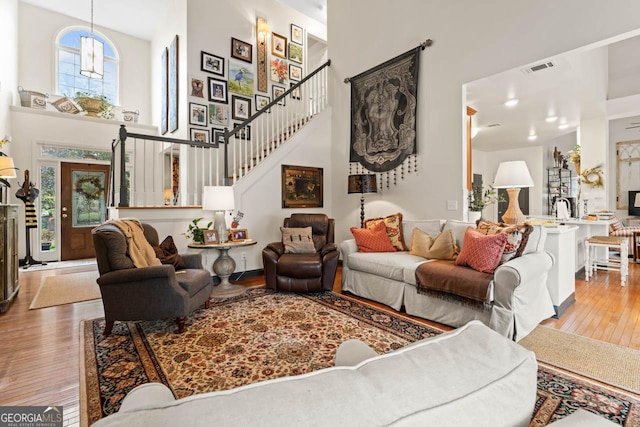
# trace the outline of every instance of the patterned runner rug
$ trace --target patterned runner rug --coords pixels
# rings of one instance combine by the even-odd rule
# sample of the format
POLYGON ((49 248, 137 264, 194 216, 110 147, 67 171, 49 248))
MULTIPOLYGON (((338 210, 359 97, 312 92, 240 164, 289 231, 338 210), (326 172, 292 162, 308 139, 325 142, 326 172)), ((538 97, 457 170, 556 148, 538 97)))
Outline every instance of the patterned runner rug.
MULTIPOLYGON (((377 309, 334 293, 303 295, 275 293, 264 289, 254 289, 240 296, 213 302, 210 310, 200 310, 188 317, 187 330, 183 335, 174 334, 175 324, 172 320, 143 322, 117 322, 111 335, 103 338, 104 319, 84 320, 82 327, 81 417, 90 424, 118 410, 121 401, 129 390, 142 383, 161 382, 170 387, 177 398, 210 391, 230 389, 242 385, 288 375, 296 375, 332 366, 335 349, 345 340, 355 338, 368 342, 379 353, 388 352, 420 339, 437 335, 442 331, 377 309)), ((541 365, 538 371, 538 396, 531 426, 541 426, 570 414, 578 408, 583 408, 625 426, 640 425, 640 401, 637 397, 572 375, 565 371, 541 365)))

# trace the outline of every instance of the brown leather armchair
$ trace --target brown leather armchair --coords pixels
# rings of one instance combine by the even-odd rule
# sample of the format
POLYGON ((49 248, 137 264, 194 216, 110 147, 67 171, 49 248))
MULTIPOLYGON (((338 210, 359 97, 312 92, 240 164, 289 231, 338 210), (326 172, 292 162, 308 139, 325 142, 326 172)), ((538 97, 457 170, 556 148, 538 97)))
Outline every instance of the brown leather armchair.
MULTIPOLYGON (((154 320, 175 317, 178 325, 178 333, 182 333, 185 328, 186 316, 203 305, 208 308, 213 285, 210 273, 202 267, 201 254, 189 254, 181 255, 186 269, 176 272, 173 265, 156 265, 137 269, 127 252, 127 243, 124 235, 117 226, 107 223, 97 227, 92 231, 92 235, 100 277, 96 279, 101 291, 106 323, 104 335, 109 335, 116 321, 154 320)), ((159 246, 159 238, 156 230, 148 224, 142 224, 145 237, 152 246, 159 246)))
POLYGON ((334 242, 334 227, 335 221, 322 214, 294 214, 284 220, 284 227, 299 228, 312 226, 312 235, 316 253, 285 253, 283 242, 273 242, 267 245, 262 252, 264 271, 267 288, 281 291, 300 292, 308 292, 331 291, 335 279, 339 254, 337 246, 334 242))

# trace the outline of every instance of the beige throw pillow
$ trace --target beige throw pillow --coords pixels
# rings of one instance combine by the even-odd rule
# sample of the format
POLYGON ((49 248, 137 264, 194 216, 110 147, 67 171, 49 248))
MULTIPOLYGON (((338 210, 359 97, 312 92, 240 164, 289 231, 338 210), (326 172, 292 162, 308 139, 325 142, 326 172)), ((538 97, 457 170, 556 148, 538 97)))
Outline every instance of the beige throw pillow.
POLYGON ((316 253, 312 235, 312 227, 298 228, 289 228, 281 227, 282 236, 282 240, 285 249, 285 253, 316 253))
POLYGON ((410 254, 419 256, 430 259, 439 259, 443 260, 454 259, 458 251, 452 230, 445 230, 435 238, 426 233, 418 228, 413 228, 410 249, 410 254))

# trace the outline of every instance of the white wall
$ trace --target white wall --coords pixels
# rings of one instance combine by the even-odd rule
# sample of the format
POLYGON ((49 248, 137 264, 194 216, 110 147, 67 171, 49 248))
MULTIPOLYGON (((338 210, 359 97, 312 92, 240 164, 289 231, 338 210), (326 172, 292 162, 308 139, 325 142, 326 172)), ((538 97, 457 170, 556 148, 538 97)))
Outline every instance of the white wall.
MULTIPOLYGON (((345 204, 340 204, 346 193, 349 145, 349 85, 343 83, 343 78, 358 74, 414 47, 428 38, 434 39, 434 45, 421 53, 418 114, 418 132, 419 174, 406 177, 403 184, 390 190, 384 198, 410 218, 430 218, 439 217, 462 218, 465 173, 464 102, 462 84, 544 58, 563 53, 635 30, 640 26, 636 18, 640 12, 640 3, 621 0, 608 2, 605 9, 598 0, 569 0, 561 2, 549 0, 518 2, 503 0, 484 2, 465 0, 450 2, 415 0, 404 1, 402 7, 388 0, 356 0, 352 1, 328 0, 328 28, 329 56, 331 60, 333 116, 332 133, 335 182, 335 217, 340 221, 351 214, 345 204), (599 26, 579 25, 567 32, 568 22, 598 22, 599 26), (457 200, 458 211, 447 211, 447 200, 457 200)), ((342 237, 349 237, 345 227, 339 227, 342 237)))
MULTIPOLYGON (((19 39, 18 84, 25 89, 54 95, 55 84, 54 61, 56 37, 65 27, 83 25, 89 27, 90 23, 33 6, 23 2, 19 2, 19 39)), ((119 104, 129 110, 140 110, 139 123, 151 124, 149 75, 151 70, 149 64, 149 42, 105 28, 94 26, 96 32, 103 34, 113 43, 120 56, 119 90, 120 94, 119 104)), ((20 105, 18 97, 15 96, 15 105, 20 105)))
MULTIPOLYGON (((18 0, 0 0, 0 28, 2 28, 2 35, 0 38, 0 56, 2 59, 2 66, 0 66, 0 139, 3 139, 5 135, 12 135, 12 130, 10 125, 9 108, 13 101, 13 94, 17 92, 18 48, 18 0)), ((2 148, 2 152, 11 156, 11 143, 2 148)))

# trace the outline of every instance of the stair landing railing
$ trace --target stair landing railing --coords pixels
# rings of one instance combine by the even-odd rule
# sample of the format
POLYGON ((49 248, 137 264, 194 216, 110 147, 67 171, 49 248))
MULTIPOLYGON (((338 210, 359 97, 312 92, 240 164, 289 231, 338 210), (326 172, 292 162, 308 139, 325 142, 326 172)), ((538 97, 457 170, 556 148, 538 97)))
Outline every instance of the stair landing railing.
POLYGON ((224 183, 233 184, 246 175, 296 132, 315 115, 325 110, 328 105, 327 87, 328 69, 332 60, 329 60, 295 84, 291 82, 291 87, 247 119, 239 123, 231 129, 224 128, 224 183))

